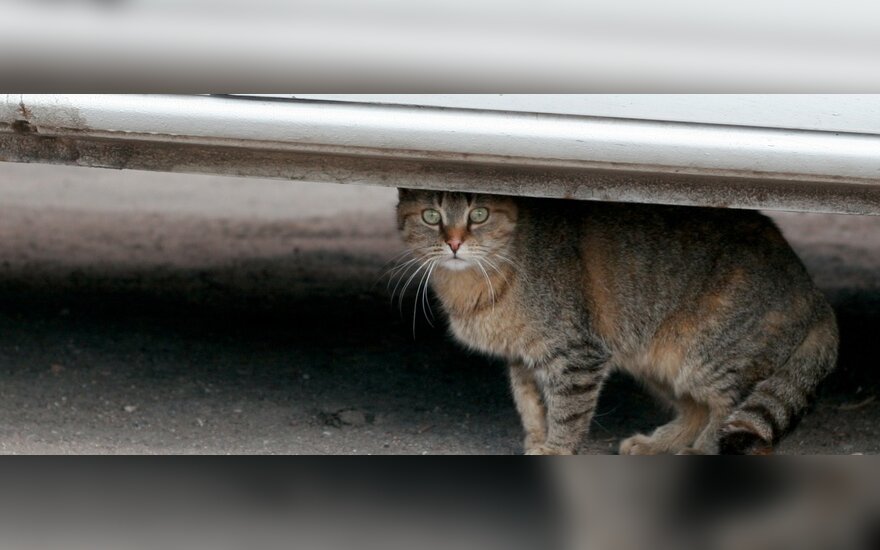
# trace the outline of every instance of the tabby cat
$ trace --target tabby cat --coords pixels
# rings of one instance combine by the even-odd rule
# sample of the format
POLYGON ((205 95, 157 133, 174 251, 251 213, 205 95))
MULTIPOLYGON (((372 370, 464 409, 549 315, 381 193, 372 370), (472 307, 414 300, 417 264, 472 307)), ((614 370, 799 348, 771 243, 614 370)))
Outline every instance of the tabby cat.
POLYGON ((535 199, 401 189, 397 221, 419 276, 429 282, 449 320, 450 332, 466 347, 507 360, 514 401, 523 422, 526 454, 574 454, 587 431, 604 381, 615 368, 627 371, 675 409, 676 417, 649 435, 636 434, 620 443, 620 454, 768 453, 807 407, 818 384, 836 365, 838 334, 833 311, 773 222, 757 212, 700 208, 535 199))

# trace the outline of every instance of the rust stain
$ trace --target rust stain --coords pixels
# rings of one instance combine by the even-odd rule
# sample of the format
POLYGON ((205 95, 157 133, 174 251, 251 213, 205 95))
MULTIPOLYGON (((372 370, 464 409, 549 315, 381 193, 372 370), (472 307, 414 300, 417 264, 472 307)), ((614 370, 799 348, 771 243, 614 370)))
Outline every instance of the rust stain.
POLYGON ((12 130, 17 133, 24 134, 32 133, 36 133, 36 128, 30 124, 27 120, 15 120, 11 125, 12 130))
POLYGON ((18 110, 25 119, 25 120, 29 120, 33 116, 33 112, 25 105, 23 101, 20 101, 18 110))
POLYGON ((36 133, 36 127, 31 124, 30 119, 32 118, 33 114, 32 110, 27 107, 23 101, 20 101, 17 111, 24 119, 18 119, 12 122, 10 126, 15 133, 24 134, 36 133))

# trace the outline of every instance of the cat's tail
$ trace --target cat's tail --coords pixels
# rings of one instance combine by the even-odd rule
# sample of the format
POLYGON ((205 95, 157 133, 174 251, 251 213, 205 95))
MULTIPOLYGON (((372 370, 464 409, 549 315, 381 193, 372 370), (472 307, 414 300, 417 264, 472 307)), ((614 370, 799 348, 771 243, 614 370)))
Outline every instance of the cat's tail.
POLYGON ((730 416, 721 431, 718 450, 725 454, 768 454, 780 437, 792 429, 810 403, 818 385, 836 366, 838 343, 838 330, 833 311, 829 305, 823 301, 823 310, 805 338, 781 367, 769 377, 757 384, 753 390, 730 416))

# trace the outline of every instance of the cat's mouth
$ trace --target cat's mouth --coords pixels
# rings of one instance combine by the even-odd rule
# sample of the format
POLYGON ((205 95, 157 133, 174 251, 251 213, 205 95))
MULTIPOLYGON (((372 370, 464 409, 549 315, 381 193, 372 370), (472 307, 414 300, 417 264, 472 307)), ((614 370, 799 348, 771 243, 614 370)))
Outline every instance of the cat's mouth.
POLYGON ((450 256, 441 262, 441 266, 448 269, 455 270, 461 270, 469 268, 471 266, 471 262, 459 256, 450 256))

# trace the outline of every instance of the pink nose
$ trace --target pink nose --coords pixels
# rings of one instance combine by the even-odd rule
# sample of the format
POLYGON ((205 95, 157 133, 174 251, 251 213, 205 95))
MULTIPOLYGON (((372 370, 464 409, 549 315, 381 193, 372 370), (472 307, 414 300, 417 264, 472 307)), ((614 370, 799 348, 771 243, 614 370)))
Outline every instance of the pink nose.
POLYGON ((459 239, 451 239, 446 242, 449 246, 453 253, 457 253, 462 243, 463 242, 459 239))

